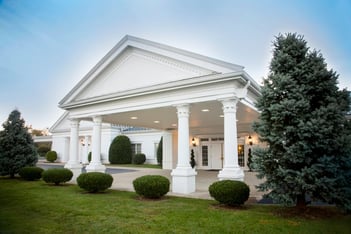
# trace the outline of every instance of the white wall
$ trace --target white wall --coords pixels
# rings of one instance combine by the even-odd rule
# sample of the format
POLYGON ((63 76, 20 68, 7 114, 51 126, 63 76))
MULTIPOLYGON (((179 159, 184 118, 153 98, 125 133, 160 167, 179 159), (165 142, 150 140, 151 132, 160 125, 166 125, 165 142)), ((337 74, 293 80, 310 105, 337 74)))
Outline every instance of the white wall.
POLYGON ((69 137, 65 136, 56 136, 54 135, 52 139, 52 145, 51 149, 57 152, 58 159, 56 160, 59 162, 67 162, 69 158, 69 137))
POLYGON ((161 138, 162 134, 162 132, 158 131, 151 131, 153 132, 148 132, 130 133, 126 134, 126 132, 124 135, 128 136, 132 144, 141 144, 141 152, 145 154, 146 156, 146 162, 144 163, 151 164, 157 164, 157 153, 155 149, 155 145, 158 144, 161 138))

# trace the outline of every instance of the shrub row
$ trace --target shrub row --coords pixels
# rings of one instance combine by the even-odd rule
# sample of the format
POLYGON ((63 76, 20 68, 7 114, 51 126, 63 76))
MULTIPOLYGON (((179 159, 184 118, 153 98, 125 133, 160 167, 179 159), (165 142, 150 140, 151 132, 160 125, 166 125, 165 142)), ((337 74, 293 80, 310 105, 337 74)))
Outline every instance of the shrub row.
MULTIPOLYGON (((243 204, 248 200, 250 192, 248 185, 241 181, 225 180, 212 183, 209 187, 210 196, 220 203, 231 206, 239 206, 243 204)), ((147 198, 156 199, 160 198, 169 192, 170 181, 166 177, 158 175, 146 175, 138 178, 133 181, 133 186, 136 193, 141 196, 147 198)), ((24 180, 36 180, 42 178, 47 183, 53 183, 56 185, 72 180, 73 174, 71 170, 64 168, 51 168, 45 171, 41 168, 37 167, 24 167, 20 169, 19 174, 24 180)), ((98 172, 82 173, 77 179, 77 183, 79 187, 91 193, 101 192, 111 187, 113 182, 113 177, 109 174, 98 172)))

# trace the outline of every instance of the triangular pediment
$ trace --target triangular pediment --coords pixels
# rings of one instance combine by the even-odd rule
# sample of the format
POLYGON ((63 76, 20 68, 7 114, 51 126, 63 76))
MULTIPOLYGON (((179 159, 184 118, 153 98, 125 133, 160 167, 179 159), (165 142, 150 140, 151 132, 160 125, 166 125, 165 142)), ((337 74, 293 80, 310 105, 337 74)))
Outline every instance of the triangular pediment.
POLYGON ((165 45, 134 37, 126 36, 68 93, 60 103, 61 107, 86 100, 90 101, 99 98, 99 99, 123 92, 136 90, 157 85, 178 81, 191 78, 204 76, 212 74, 242 71, 244 67, 237 65, 228 63, 190 52, 165 45))
POLYGON ((213 73, 214 71, 189 64, 167 57, 150 52, 130 47, 123 52, 123 53, 110 63, 108 67, 97 76, 95 80, 88 85, 75 99, 76 101, 109 95, 114 93, 146 87, 162 83, 170 82, 187 78, 207 75, 213 73))

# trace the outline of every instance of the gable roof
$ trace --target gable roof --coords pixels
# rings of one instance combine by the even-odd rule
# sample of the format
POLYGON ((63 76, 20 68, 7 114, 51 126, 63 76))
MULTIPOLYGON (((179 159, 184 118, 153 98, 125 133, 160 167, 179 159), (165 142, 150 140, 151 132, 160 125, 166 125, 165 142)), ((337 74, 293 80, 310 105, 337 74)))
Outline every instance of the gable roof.
MULTIPOLYGON (((105 70, 119 58, 128 53, 138 51, 150 53, 154 55, 169 59, 185 66, 191 66, 201 71, 197 73, 189 73, 190 77, 220 73, 229 73, 243 71, 244 66, 229 63, 191 52, 166 45, 135 37, 127 35, 118 42, 116 46, 111 49, 78 83, 59 103, 59 106, 62 107, 75 100, 79 96, 84 98, 83 92, 87 92, 87 88, 93 84, 105 70)), ((116 90, 117 92, 121 90, 116 90)))

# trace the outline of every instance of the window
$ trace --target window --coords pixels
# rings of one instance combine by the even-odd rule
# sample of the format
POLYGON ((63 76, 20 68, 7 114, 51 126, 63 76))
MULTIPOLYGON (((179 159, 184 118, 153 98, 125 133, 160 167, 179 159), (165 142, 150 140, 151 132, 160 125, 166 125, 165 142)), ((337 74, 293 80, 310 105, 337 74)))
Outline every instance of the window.
POLYGON ((141 144, 131 144, 132 148, 132 155, 143 153, 141 151, 141 144))
POLYGON ((244 157, 244 146, 243 144, 239 144, 238 147, 238 163, 240 167, 244 167, 245 158, 244 157))
POLYGON ((202 166, 208 166, 208 147, 207 145, 203 145, 202 148, 202 166))

